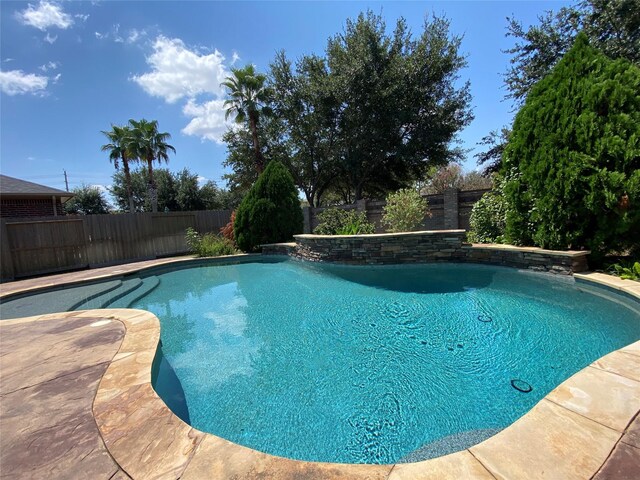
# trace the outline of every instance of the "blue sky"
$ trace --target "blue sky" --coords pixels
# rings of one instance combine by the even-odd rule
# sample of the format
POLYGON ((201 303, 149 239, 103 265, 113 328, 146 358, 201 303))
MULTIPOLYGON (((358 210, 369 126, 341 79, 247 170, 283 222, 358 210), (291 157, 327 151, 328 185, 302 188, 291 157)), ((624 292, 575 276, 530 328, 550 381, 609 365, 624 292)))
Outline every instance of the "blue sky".
MULTIPOLYGON (((0 171, 4 174, 64 189, 63 169, 68 172, 70 189, 83 183, 109 186, 114 169, 99 147, 106 141, 100 131, 110 129, 111 124, 124 124, 131 118, 157 119, 161 130, 171 133, 177 154, 170 157, 169 168, 177 172, 185 166, 205 179, 215 180, 220 186, 226 149, 219 139, 225 128, 223 109, 224 93, 219 84, 233 67, 252 63, 265 72, 276 51, 283 48, 291 59, 310 53, 323 54, 328 38, 343 30, 346 18, 353 18, 368 8, 384 16, 390 29, 402 15, 415 33, 419 33, 426 13, 446 14, 453 33, 464 35, 461 52, 468 56, 468 67, 461 72, 462 79, 471 81, 475 121, 459 135, 465 148, 476 149, 476 143, 489 132, 511 122, 511 103, 503 101, 502 73, 507 69, 508 56, 501 51, 512 45, 513 40, 505 37, 507 17, 512 16, 529 25, 546 10, 556 10, 572 2, 547 1, 347 2, 220 2, 96 1, 92 2, 4 1, 0 2, 0 171)), ((468 170, 476 168, 471 151, 463 167, 468 170)))

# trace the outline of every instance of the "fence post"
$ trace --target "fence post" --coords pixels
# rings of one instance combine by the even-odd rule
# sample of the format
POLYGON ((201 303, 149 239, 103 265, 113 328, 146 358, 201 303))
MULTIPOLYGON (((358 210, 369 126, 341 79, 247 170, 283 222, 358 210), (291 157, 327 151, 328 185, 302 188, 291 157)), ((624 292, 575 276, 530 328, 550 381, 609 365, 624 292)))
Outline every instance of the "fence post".
POLYGON ((309 206, 305 206, 307 207, 303 207, 303 233, 306 234, 310 234, 311 232, 311 207, 309 206))
POLYGON ((444 207, 444 228, 448 230, 459 229, 459 201, 458 197, 459 191, 457 188, 451 188, 443 191, 444 207))
POLYGON ((367 213, 367 199, 361 199, 357 201, 356 204, 357 211, 361 211, 367 213))

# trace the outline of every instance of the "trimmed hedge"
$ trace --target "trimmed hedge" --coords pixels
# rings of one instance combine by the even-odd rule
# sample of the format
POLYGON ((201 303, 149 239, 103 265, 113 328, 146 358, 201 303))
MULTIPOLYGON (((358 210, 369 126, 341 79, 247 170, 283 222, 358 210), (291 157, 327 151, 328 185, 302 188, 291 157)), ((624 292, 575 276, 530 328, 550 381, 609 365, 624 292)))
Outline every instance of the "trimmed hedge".
POLYGON ((244 198, 236 211, 234 226, 234 231, 236 242, 239 248, 246 252, 255 252, 261 244, 283 242, 291 240, 294 234, 303 232, 303 216, 299 198, 292 176, 283 164, 277 161, 271 161, 244 198))
POLYGON ((504 188, 507 204, 505 237, 508 243, 531 245, 554 249, 591 249, 597 257, 613 250, 637 249, 640 237, 640 94, 640 68, 624 60, 612 60, 588 44, 587 36, 579 34, 572 48, 551 72, 532 89, 523 107, 517 115, 504 157, 503 173, 507 178, 504 188))

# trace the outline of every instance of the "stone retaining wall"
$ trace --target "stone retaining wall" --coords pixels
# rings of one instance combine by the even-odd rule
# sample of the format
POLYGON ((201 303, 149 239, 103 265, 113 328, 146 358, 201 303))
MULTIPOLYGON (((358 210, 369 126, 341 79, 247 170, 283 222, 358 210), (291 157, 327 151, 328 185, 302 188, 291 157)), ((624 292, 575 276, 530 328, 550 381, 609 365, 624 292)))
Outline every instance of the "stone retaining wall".
POLYGON ((355 235, 351 236, 297 235, 294 237, 296 241, 295 257, 311 261, 324 261, 354 264, 394 264, 424 262, 453 261, 461 261, 465 255, 462 249, 463 238, 465 234, 465 230, 441 230, 390 234, 355 235))
POLYGON ((464 230, 439 230, 390 234, 355 235, 351 236, 295 235, 296 243, 287 243, 263 245, 262 254, 287 255, 307 261, 322 262, 332 262, 361 265, 446 262, 475 263, 498 265, 530 270, 569 275, 588 270, 587 258, 589 251, 554 251, 531 247, 519 247, 495 244, 463 244, 464 230))
POLYGON ((285 243, 265 244, 261 245, 263 255, 287 255, 294 256, 296 247, 295 241, 290 243, 285 243))
POLYGON ((499 265, 545 272, 570 275, 574 273, 588 271, 587 257, 590 251, 560 251, 546 250, 534 247, 517 247, 508 245, 492 244, 475 244, 463 246, 467 262, 499 265))

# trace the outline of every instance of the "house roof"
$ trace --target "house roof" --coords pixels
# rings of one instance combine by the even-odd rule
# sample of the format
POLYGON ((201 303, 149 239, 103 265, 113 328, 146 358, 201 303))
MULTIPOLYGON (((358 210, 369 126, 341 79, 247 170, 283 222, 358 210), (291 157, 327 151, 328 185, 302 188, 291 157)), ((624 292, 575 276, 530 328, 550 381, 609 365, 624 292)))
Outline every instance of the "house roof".
POLYGON ((73 193, 26 181, 0 174, 0 195, 42 196, 64 196, 69 197, 73 196, 73 193))

